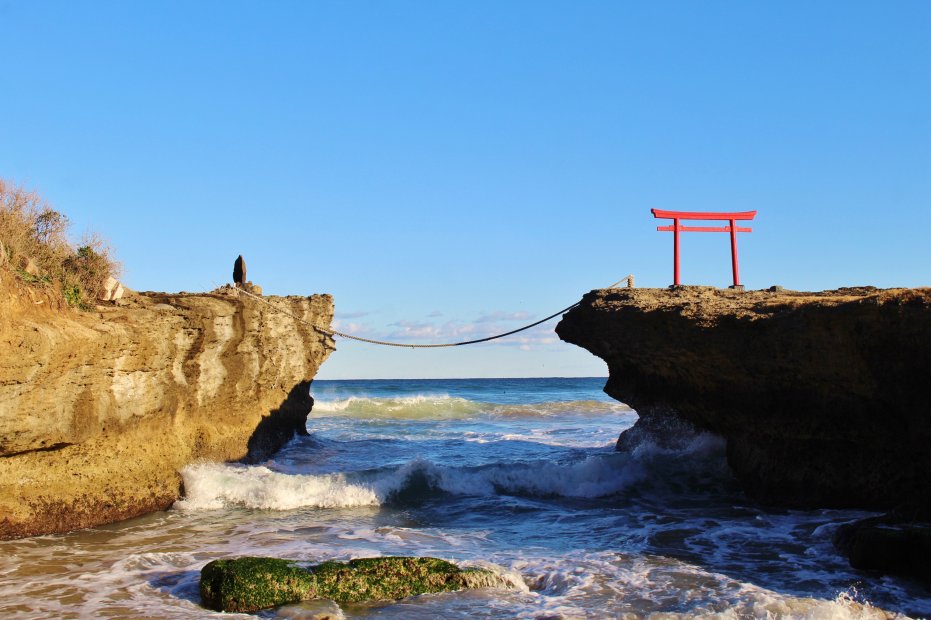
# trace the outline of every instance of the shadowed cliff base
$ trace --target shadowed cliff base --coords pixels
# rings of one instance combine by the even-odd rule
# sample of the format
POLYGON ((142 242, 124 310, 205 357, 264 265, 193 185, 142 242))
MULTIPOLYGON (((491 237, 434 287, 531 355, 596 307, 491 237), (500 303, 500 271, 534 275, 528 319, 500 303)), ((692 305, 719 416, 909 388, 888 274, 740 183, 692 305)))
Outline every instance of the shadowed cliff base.
POLYGON ((260 421, 247 443, 248 452, 243 461, 249 463, 255 463, 266 459, 276 452, 296 435, 308 435, 306 428, 306 421, 315 401, 310 395, 310 389, 311 381, 301 381, 290 390, 287 397, 280 407, 273 410, 260 421))

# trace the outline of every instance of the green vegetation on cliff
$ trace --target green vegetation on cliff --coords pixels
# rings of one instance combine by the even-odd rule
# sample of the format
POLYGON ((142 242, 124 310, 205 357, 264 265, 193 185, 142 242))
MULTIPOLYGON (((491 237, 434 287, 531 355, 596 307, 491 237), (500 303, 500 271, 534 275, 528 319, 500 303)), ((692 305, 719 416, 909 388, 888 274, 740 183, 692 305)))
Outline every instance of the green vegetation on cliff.
POLYGON ((56 286, 69 305, 82 308, 92 305, 103 289, 107 279, 118 275, 119 265, 112 257, 110 247, 97 235, 88 235, 75 247, 68 239, 69 220, 65 215, 55 210, 35 192, 31 192, 0 179, 0 265, 9 262, 22 281, 36 286, 56 286))
POLYGON ((304 568, 296 562, 272 558, 246 557, 230 560, 216 560, 207 564, 201 571, 200 591, 204 606, 220 611, 249 612, 310 599, 329 599, 339 603, 353 603, 394 600, 426 593, 448 592, 471 588, 507 586, 505 580, 491 571, 480 569, 464 569, 443 560, 427 557, 389 557, 356 559, 345 563, 332 561, 304 568))

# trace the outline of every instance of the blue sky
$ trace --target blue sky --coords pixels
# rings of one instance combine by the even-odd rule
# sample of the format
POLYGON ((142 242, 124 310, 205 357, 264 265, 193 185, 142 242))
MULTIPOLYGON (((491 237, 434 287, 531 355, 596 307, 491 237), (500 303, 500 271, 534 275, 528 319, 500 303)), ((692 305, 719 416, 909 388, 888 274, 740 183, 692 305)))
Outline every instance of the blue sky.
MULTIPOLYGON (((333 293, 340 328, 365 335, 429 341, 481 336, 545 316, 576 301, 584 293, 634 272, 639 286, 666 286, 672 281, 671 234, 656 232, 650 209, 759 210, 753 233, 740 236, 741 278, 749 288, 819 289, 867 283, 885 287, 931 285, 931 2, 862 2, 61 2, 0 0, 0 176, 38 190, 73 220, 75 233, 96 229, 111 240, 125 266, 124 281, 135 290, 203 291, 230 280, 235 255, 245 255, 251 279, 273 294, 333 293)), ((554 340, 553 322, 518 339, 439 351, 385 349, 341 341, 320 378, 606 375, 604 364, 586 352, 554 340)), ((694 234, 683 236, 683 282, 727 286, 730 276, 727 235, 694 234)))

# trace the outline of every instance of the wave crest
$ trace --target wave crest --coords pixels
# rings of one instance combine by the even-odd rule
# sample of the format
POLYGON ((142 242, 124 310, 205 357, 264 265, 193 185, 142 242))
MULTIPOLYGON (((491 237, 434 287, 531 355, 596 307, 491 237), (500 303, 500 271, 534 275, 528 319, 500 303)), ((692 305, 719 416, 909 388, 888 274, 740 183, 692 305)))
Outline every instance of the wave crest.
POLYGON ((440 395, 436 396, 419 395, 410 397, 378 398, 354 397, 332 401, 319 401, 314 404, 310 417, 328 417, 333 416, 363 418, 388 419, 454 419, 470 417, 482 412, 482 404, 462 398, 440 395))
POLYGON ((257 509, 285 510, 305 507, 330 508, 407 504, 420 501, 438 493, 479 496, 508 495, 567 498, 599 498, 621 493, 634 485, 657 488, 664 493, 681 483, 690 489, 700 478, 717 477, 725 468, 721 442, 709 436, 700 436, 686 450, 673 452, 645 446, 635 454, 616 452, 594 454, 573 462, 499 463, 475 467, 446 466, 420 459, 410 461, 399 467, 340 474, 287 474, 274 471, 266 467, 208 463, 189 466, 182 470, 186 497, 174 506, 183 510, 209 510, 231 505, 257 509))
POLYGON ((317 401, 309 417, 345 417, 379 419, 418 419, 431 420, 462 419, 484 414, 493 416, 512 417, 550 416, 566 414, 601 415, 633 412, 630 408, 622 403, 593 400, 544 402, 532 404, 500 404, 483 402, 445 395, 419 395, 404 397, 381 398, 369 397, 353 397, 331 401, 317 401))
POLYGON ((185 493, 184 499, 174 504, 175 508, 183 510, 215 510, 232 504, 250 508, 284 510, 305 507, 328 508, 362 506, 378 506, 382 501, 373 487, 347 482, 345 474, 312 475, 291 475, 279 473, 262 466, 247 466, 212 463, 202 463, 189 466, 182 470, 185 493))

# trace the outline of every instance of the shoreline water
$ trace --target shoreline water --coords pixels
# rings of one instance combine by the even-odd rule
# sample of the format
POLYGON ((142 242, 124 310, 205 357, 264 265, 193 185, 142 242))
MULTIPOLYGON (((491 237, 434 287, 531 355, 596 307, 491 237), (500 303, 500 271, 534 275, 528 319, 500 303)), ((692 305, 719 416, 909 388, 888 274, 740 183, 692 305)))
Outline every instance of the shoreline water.
MULTIPOLYGON (((346 618, 380 617, 597 618, 612 615, 666 612, 682 617, 765 617, 885 617, 882 610, 921 616, 931 611, 931 597, 909 581, 854 572, 830 545, 831 533, 837 524, 865 516, 861 511, 794 511, 765 509, 744 497, 726 466, 720 441, 698 436, 687 448, 670 450, 644 445, 633 455, 614 451, 617 434, 635 423, 637 414, 601 393, 603 378, 553 380, 443 380, 427 382, 314 382, 317 404, 308 421, 309 436, 296 438, 270 459, 258 465, 198 465, 185 471, 189 505, 125 522, 73 533, 0 543, 0 611, 19 618, 152 614, 175 618, 207 616, 197 601, 197 570, 212 559, 242 555, 268 555, 315 561, 377 555, 432 555, 460 563, 489 563, 520 575, 528 590, 514 593, 484 592, 426 597, 375 608, 356 608, 340 611, 346 618)), ((294 606, 265 614, 270 617, 307 617, 312 606, 294 606)))

